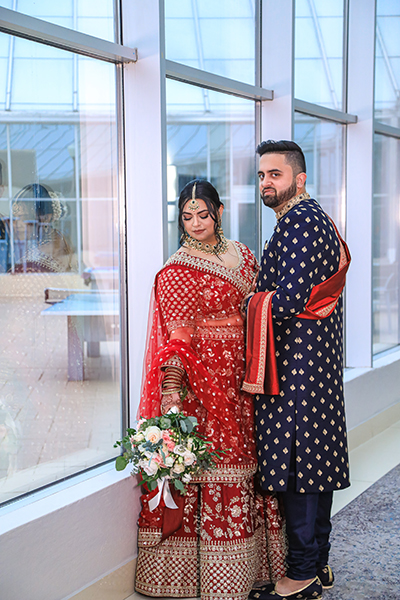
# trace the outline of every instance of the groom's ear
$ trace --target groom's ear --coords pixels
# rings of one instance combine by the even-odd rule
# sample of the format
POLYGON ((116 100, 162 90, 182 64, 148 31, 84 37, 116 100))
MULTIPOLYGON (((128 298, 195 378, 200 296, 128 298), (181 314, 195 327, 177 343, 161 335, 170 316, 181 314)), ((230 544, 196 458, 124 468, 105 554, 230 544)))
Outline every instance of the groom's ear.
POLYGON ((306 173, 302 172, 303 173, 299 173, 296 177, 296 184, 298 189, 304 188, 307 177, 306 173))

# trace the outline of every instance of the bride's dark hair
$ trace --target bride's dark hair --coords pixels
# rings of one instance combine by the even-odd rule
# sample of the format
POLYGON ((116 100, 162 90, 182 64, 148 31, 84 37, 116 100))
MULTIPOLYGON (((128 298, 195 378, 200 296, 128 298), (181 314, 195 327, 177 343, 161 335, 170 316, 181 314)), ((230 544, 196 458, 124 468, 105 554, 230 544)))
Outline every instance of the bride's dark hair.
POLYGON ((214 222, 214 229, 217 242, 218 244, 221 240, 219 230, 220 220, 219 209, 223 204, 220 199, 218 192, 209 181, 202 179, 194 179, 185 185, 180 194, 178 204, 179 210, 178 225, 181 236, 184 234, 185 230, 182 216, 183 210, 188 201, 192 199, 192 194, 193 188, 196 184, 195 197, 197 199, 202 199, 205 203, 214 222))

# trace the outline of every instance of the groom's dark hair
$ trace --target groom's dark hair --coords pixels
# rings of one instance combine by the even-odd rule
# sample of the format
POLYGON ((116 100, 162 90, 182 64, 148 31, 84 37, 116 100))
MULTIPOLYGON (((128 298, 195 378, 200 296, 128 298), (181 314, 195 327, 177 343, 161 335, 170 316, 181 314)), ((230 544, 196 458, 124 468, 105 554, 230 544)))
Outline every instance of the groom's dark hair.
POLYGON ((288 163, 292 168, 294 177, 300 173, 306 173, 306 166, 304 154, 299 145, 292 141, 282 140, 278 141, 270 140, 261 142, 257 147, 256 152, 261 156, 268 153, 284 154, 287 165, 288 163))

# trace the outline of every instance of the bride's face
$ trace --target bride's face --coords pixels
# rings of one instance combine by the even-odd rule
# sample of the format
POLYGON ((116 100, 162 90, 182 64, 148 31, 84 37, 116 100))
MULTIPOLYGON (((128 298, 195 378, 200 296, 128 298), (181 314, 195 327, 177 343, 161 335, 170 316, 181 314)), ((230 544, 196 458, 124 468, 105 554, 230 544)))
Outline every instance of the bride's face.
MULTIPOLYGON (((189 208, 189 202, 187 202, 183 208, 182 215, 183 223, 186 231, 190 236, 199 241, 213 245, 217 243, 215 232, 215 222, 212 218, 205 202, 201 199, 196 199, 199 207, 194 210, 189 208)), ((221 217, 222 215, 223 207, 221 206, 219 210, 221 217)))

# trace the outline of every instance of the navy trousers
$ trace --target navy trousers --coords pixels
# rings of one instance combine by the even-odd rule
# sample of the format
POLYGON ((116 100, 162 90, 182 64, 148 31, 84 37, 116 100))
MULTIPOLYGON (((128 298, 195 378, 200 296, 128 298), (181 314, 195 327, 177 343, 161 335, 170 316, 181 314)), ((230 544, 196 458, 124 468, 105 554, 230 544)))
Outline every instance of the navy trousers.
POLYGON ((287 576, 295 580, 304 580, 314 578, 318 568, 327 565, 330 547, 329 538, 331 530, 331 523, 330 519, 333 496, 333 492, 307 493, 296 492, 295 462, 295 452, 292 451, 290 465, 287 492, 281 492, 286 521, 286 530, 288 539, 287 576))

